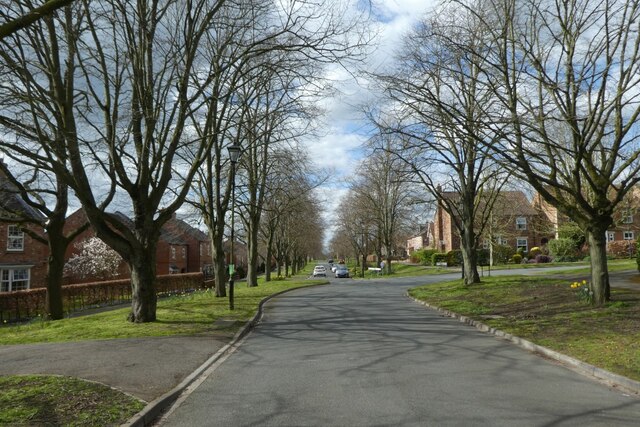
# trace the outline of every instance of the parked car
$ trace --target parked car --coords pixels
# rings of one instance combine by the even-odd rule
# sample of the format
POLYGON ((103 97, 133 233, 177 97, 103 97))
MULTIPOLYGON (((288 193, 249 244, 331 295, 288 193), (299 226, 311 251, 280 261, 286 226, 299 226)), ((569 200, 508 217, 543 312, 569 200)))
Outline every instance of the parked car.
POLYGON ((321 276, 326 277, 326 269, 325 267, 321 265, 318 265, 314 267, 313 273, 313 277, 321 276))
POLYGON ((331 271, 333 272, 337 271, 336 270, 339 266, 339 264, 335 264, 331 265, 331 271))
POLYGON ((349 271, 347 267, 343 265, 339 265, 335 271, 335 277, 338 278, 349 278, 349 271))

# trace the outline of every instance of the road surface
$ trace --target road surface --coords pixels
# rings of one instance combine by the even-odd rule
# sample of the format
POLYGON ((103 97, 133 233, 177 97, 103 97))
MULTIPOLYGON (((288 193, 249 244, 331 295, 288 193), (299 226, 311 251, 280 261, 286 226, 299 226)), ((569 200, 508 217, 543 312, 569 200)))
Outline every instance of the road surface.
POLYGON ((625 394, 519 348, 514 345, 418 305, 405 296, 407 289, 423 283, 441 281, 443 276, 367 281, 331 278, 332 284, 287 293, 267 303, 262 321, 234 353, 161 422, 166 426, 470 426, 640 426, 640 399, 625 394))

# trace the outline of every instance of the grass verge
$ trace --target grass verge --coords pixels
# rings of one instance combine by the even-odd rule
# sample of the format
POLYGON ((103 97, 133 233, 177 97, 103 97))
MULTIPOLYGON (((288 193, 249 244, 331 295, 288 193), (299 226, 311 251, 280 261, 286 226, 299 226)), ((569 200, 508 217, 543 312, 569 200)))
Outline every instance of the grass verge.
POLYGON ((120 425, 143 408, 144 403, 132 397, 104 385, 67 377, 33 375, 35 376, 16 376, 0 377, 0 425, 54 425, 77 426, 120 425))
POLYGON ((578 298, 576 290, 570 288, 570 281, 556 278, 517 276, 483 278, 482 284, 466 287, 459 280, 424 286, 408 291, 413 297, 439 307, 473 318, 491 326, 599 367, 635 380, 640 380, 640 291, 626 289, 612 289, 612 301, 603 307, 595 308, 578 298))
POLYGON ((216 298, 212 290, 188 293, 159 300, 157 310, 157 322, 134 324, 127 321, 126 317, 130 310, 129 306, 100 313, 55 321, 35 320, 28 324, 0 327, 0 344, 15 344, 74 341, 86 340, 198 334, 208 333, 233 334, 254 315, 261 300, 273 294, 284 290, 302 287, 323 282, 307 280, 288 279, 279 281, 261 282, 258 287, 249 288, 242 282, 236 284, 234 302, 235 310, 231 311, 228 306, 228 298, 216 298))

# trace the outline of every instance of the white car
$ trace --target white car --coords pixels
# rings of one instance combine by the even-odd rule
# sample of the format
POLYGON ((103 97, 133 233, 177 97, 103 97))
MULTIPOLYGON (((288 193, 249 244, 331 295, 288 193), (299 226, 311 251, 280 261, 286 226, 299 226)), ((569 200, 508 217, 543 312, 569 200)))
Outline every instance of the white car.
POLYGON ((326 277, 326 269, 325 267, 321 265, 318 265, 314 267, 313 273, 313 277, 317 277, 320 276, 326 277))

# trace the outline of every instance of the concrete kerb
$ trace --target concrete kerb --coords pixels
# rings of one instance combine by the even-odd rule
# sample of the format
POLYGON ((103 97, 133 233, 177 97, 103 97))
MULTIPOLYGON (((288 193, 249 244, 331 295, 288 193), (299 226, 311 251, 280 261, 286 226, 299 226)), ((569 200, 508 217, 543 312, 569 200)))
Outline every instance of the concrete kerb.
POLYGON ((640 394, 640 382, 611 372, 584 362, 521 338, 489 326, 481 322, 445 309, 438 307, 412 297, 407 292, 406 296, 416 302, 429 308, 437 311, 445 315, 459 320, 461 322, 473 326, 479 330, 507 340, 526 350, 537 353, 556 361, 572 369, 577 372, 604 382, 609 385, 618 388, 623 389, 627 392, 638 395, 640 394))
POLYGON ((260 302, 256 313, 233 337, 230 342, 224 346, 176 386, 171 390, 149 403, 139 412, 122 425, 122 427, 141 427, 151 425, 162 413, 167 408, 174 403, 185 390, 196 381, 231 349, 245 336, 249 333, 254 326, 258 323, 263 314, 263 305, 271 299, 283 294, 303 288, 318 286, 329 284, 328 283, 313 284, 291 289, 287 289, 271 295, 265 298, 260 302))

